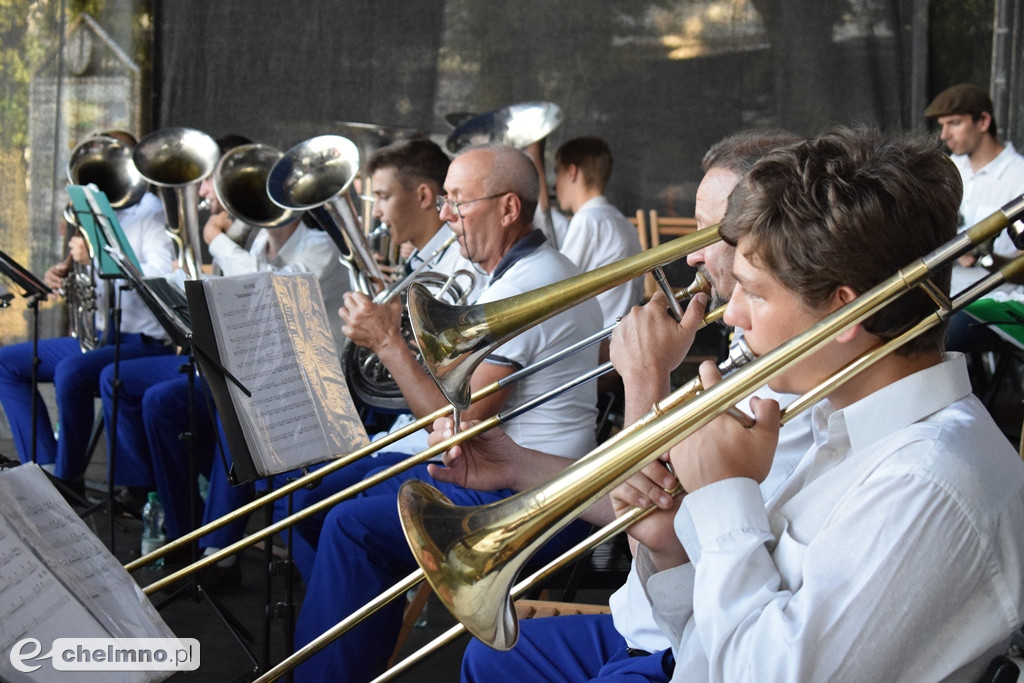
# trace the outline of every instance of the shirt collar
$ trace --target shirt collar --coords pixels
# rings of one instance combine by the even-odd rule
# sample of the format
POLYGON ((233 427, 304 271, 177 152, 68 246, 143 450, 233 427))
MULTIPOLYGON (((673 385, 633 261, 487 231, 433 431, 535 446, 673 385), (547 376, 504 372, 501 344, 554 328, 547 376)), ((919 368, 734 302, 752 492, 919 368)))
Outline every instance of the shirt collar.
POLYGON ((1010 165, 1012 158, 1017 154, 1011 141, 1005 141, 1004 148, 997 157, 976 172, 975 175, 992 175, 1000 178, 1010 165))
MULTIPOLYGON (((419 265, 424 259, 428 258, 438 249, 439 249, 446 239, 452 235, 452 231, 447 223, 443 223, 422 249, 415 249, 410 255, 407 261, 411 266, 419 265)), ((438 258, 443 255, 439 253, 438 258)))
POLYGON ((515 263, 529 255, 546 242, 546 238, 542 232, 538 230, 532 230, 512 246, 503 256, 490 276, 490 282, 493 283, 502 277, 515 263))
POLYGON ((584 204, 580 206, 579 211, 590 208, 597 208, 610 205, 610 203, 604 195, 600 195, 587 200, 584 204))
POLYGON ((298 250, 303 238, 309 229, 301 221, 296 229, 277 253, 276 260, 282 263, 289 263, 296 259, 298 250))
POLYGON ((856 453, 891 433, 908 426, 969 395, 971 388, 964 355, 957 353, 948 353, 935 365, 903 378, 840 410, 835 410, 827 400, 815 406, 812 421, 815 443, 820 444, 825 440, 824 430, 845 425, 851 447, 856 453))

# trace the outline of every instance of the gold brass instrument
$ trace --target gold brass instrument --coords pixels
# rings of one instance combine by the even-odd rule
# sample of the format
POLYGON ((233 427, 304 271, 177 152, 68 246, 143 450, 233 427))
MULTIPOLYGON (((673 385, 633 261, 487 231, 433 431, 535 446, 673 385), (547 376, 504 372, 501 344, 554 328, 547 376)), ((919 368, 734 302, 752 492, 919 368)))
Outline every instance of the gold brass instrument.
POLYGON ((198 208, 200 183, 214 171, 220 155, 217 143, 207 134, 194 129, 180 127, 160 130, 146 136, 136 145, 132 158, 141 175, 150 183, 158 188, 169 225, 169 232, 178 249, 178 264, 188 279, 198 279, 201 273, 201 239, 198 208))
MULTIPOLYGON (((949 316, 1024 271, 1024 257, 1020 257, 979 281, 958 295, 956 299, 902 334, 871 350, 791 403, 782 411, 780 422, 784 424, 831 393, 837 387, 874 363, 940 323, 949 316)), ((385 605, 400 596, 425 577, 423 570, 418 569, 373 600, 332 627, 271 669, 256 681, 262 683, 277 680, 385 605)), ((510 591, 511 601, 522 596, 582 554, 601 544, 656 509, 653 505, 647 508, 635 508, 617 518, 516 584, 510 591)), ((463 623, 458 623, 374 679, 374 683, 390 680, 405 672, 468 630, 463 623)), ((698 377, 669 397, 658 402, 655 412, 665 412, 679 406, 681 394, 687 401, 703 389, 698 377)), ((719 368, 723 373, 731 370, 727 366, 741 366, 749 362, 741 348, 735 348, 733 360, 724 361, 719 368)), ((677 487, 671 494, 678 495, 682 490, 677 487)))
POLYGON ((267 180, 267 193, 274 203, 284 208, 299 211, 309 211, 311 215, 338 246, 342 263, 349 269, 354 289, 372 297, 382 289, 386 280, 374 257, 349 196, 349 190, 359 168, 359 155, 355 144, 349 139, 334 135, 324 135, 307 140, 287 151, 272 167, 267 180))
POLYGON ((411 549, 438 597, 467 629, 485 643, 497 649, 509 650, 517 639, 518 627, 508 594, 517 573, 536 549, 621 482, 787 368, 831 342, 838 334, 860 322, 915 286, 922 286, 944 311, 953 306, 927 279, 1011 223, 1017 243, 1024 232, 1024 195, 937 249, 903 269, 800 334, 742 368, 676 409, 674 393, 620 438, 616 436, 543 485, 490 505, 460 509, 453 506, 435 489, 418 480, 404 483, 399 493, 400 517, 411 549))
MULTIPOLYGON (((66 166, 66 172, 70 185, 94 185, 105 194, 112 208, 121 210, 139 203, 149 187, 132 162, 132 148, 120 140, 107 135, 100 134, 85 139, 72 150, 66 166)), ((97 325, 98 301, 94 268, 92 264, 82 264, 69 258, 69 269, 63 284, 63 291, 68 305, 70 334, 77 339, 83 352, 102 346, 111 327, 111 307, 113 303, 113 283, 108 280, 104 282, 106 307, 104 313, 105 324, 101 330, 97 325)), ((81 230, 70 202, 64 209, 64 220, 79 232, 86 241, 91 258, 95 258, 94 249, 85 232, 81 230)))
POLYGON ((710 245, 719 239, 717 229, 708 228, 673 240, 657 247, 569 279, 502 300, 469 306, 451 306, 435 300, 423 287, 414 284, 409 288, 408 305, 410 321, 425 365, 448 400, 459 410, 465 410, 469 404, 469 380, 479 363, 496 348, 515 335, 589 298, 630 280, 643 273, 710 245))
MULTIPOLYGON (((241 519, 262 506, 308 485, 352 462, 378 451, 423 428, 429 428, 436 419, 451 414, 452 408, 448 406, 437 410, 412 423, 289 483, 161 547, 152 553, 126 564, 126 570, 133 571, 181 547, 234 520, 241 519)), ((245 547, 285 529, 303 519, 328 509, 339 502, 408 468, 442 453, 462 441, 501 423, 503 419, 495 416, 466 431, 364 481, 291 516, 203 559, 145 588, 147 594, 160 590, 178 580, 228 557, 245 547)), ((582 300, 586 298, 585 287, 589 286, 593 296, 624 281, 643 274, 643 268, 676 260, 717 240, 717 230, 707 229, 660 246, 654 256, 642 260, 635 256, 625 260, 631 262, 620 268, 607 267, 576 276, 560 283, 582 300)), ((559 359, 552 357, 516 372, 475 392, 471 400, 479 400, 555 362, 559 359)), ((610 327, 555 356, 569 355, 585 345, 599 341, 610 334, 610 327)), ((523 310, 515 314, 526 328, 538 321, 530 321, 530 310, 523 310)), ((699 281, 680 296, 688 296, 697 291, 706 291, 706 282, 699 281)), ((720 319, 723 311, 719 310, 706 315, 707 321, 720 319)), ((532 315, 546 318, 555 313, 534 309, 532 315)), ((522 306, 531 307, 533 303, 525 300, 522 306)))
POLYGON ((218 201, 230 215, 239 219, 248 225, 264 228, 282 227, 299 219, 300 212, 282 207, 271 201, 266 189, 267 181, 271 168, 283 155, 281 151, 267 144, 253 143, 234 147, 223 155, 217 163, 212 177, 214 190, 218 201))

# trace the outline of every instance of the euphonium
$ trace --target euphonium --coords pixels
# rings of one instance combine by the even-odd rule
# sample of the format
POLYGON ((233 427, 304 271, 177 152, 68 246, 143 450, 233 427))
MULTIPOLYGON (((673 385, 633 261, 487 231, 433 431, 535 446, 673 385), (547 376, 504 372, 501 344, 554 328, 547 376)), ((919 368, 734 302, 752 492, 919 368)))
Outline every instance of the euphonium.
POLYGON ((284 208, 298 211, 306 210, 334 241, 342 255, 341 262, 349 269, 354 288, 372 297, 384 287, 385 278, 376 261, 347 192, 359 169, 359 153, 354 143, 345 137, 325 134, 303 142, 289 150, 272 167, 267 180, 267 194, 274 203, 284 208))
MULTIPOLYGON (((117 138, 102 134, 87 138, 73 149, 65 169, 69 182, 75 185, 94 185, 105 194, 112 208, 119 209, 130 207, 140 202, 149 187, 132 162, 132 148, 117 138)), ((96 323, 98 304, 94 268, 69 259, 69 270, 64 279, 63 291, 68 304, 70 335, 78 340, 83 352, 102 346, 110 329, 110 305, 112 301, 112 286, 108 281, 105 286, 107 307, 104 313, 106 323, 101 330, 96 323)), ((69 203, 64 212, 65 222, 77 229, 79 224, 69 203)), ((90 256, 94 258, 93 245, 88 244, 90 256)))
POLYGON ((213 172, 220 155, 218 145, 209 135, 191 128, 169 128, 152 133, 143 138, 135 148, 132 158, 141 175, 149 182, 158 187, 169 226, 168 231, 178 248, 178 264, 189 279, 198 279, 201 271, 201 240, 198 211, 198 192, 201 181, 213 172))

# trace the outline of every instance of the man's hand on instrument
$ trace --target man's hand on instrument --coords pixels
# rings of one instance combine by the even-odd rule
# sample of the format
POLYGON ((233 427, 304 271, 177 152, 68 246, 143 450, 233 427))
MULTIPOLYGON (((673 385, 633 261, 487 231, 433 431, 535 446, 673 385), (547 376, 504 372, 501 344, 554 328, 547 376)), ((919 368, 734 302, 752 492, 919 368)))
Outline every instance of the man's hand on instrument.
MULTIPOLYGON (((769 472, 777 444, 780 425, 780 409, 777 401, 754 397, 750 403, 756 423, 751 427, 746 427, 730 415, 722 414, 672 448, 670 453, 673 470, 686 491, 691 492, 709 484, 729 478, 746 477, 761 483, 769 472)), ((721 380, 721 376, 715 364, 707 360, 700 366, 700 377, 705 387, 709 388, 721 380)))
POLYGON ((697 294, 686 308, 681 321, 677 322, 667 313, 668 297, 658 290, 645 305, 633 307, 628 315, 619 322, 613 333, 610 346, 610 357, 615 368, 627 383, 634 378, 648 376, 666 376, 682 362, 692 345, 696 332, 701 326, 708 299, 705 294, 697 294))
POLYGON ((88 246, 84 238, 79 235, 75 235, 70 238, 68 244, 69 254, 73 261, 86 265, 91 264, 91 258, 89 254, 88 246))
POLYGON ((226 233, 233 223, 232 217, 225 210, 220 212, 212 213, 203 228, 203 236, 204 242, 208 245, 218 236, 223 233, 226 233))
POLYGON ((401 299, 397 297, 387 304, 374 304, 369 297, 360 292, 346 292, 344 296, 344 304, 337 312, 345 324, 341 330, 353 343, 371 350, 379 355, 381 351, 391 346, 406 346, 405 341, 400 332, 401 309, 401 299))
MULTIPOLYGON (((428 465, 428 473, 437 480, 469 488, 488 491, 506 489, 520 490, 524 483, 517 480, 516 473, 523 468, 523 455, 526 450, 514 441, 500 428, 493 428, 452 447, 441 456, 444 467, 432 463, 428 465)), ((451 418, 438 418, 434 423, 427 442, 432 446, 451 437, 453 422, 451 418)), ((460 429, 464 430, 480 422, 475 420, 460 423, 460 429)))
POLYGON ((56 296, 58 292, 63 286, 63 280, 67 275, 70 267, 67 261, 63 261, 55 264, 46 270, 43 276, 43 281, 46 286, 50 288, 53 292, 52 296, 56 296))
POLYGON ((666 569, 688 561, 685 551, 675 532, 673 521, 682 497, 673 498, 664 490, 675 485, 675 480, 662 461, 657 461, 612 490, 609 495, 614 514, 618 517, 636 508, 646 508, 654 505, 659 509, 629 527, 628 533, 632 541, 648 548, 659 569, 666 569), (670 486, 664 487, 658 483, 665 480, 660 471, 667 472, 672 481, 670 486), (653 479, 648 476, 648 472, 655 473, 653 479))

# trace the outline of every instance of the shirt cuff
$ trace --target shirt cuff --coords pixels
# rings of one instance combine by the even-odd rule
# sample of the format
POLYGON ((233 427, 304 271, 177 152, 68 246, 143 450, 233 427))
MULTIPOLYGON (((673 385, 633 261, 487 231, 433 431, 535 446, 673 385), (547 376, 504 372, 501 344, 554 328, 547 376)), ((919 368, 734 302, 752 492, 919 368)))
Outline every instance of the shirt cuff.
POLYGON ((718 544, 719 540, 738 531, 770 534, 770 528, 760 488, 753 479, 736 477, 714 483, 687 494, 683 500, 689 522, 680 525, 681 514, 676 517, 676 530, 692 562, 698 561, 701 549, 718 544))

